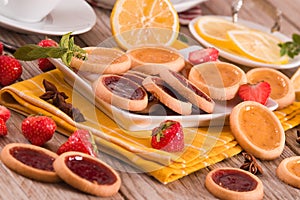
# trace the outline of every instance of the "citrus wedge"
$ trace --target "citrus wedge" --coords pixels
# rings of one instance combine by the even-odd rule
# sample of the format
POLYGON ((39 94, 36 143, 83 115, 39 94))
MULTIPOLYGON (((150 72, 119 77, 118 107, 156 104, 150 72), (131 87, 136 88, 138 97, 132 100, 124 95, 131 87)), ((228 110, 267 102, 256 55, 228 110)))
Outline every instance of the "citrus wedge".
POLYGON ((143 45, 164 45, 169 46, 177 39, 179 28, 179 23, 178 14, 169 0, 118 0, 115 4, 110 18, 111 22, 112 33, 116 41, 121 48, 127 49, 143 45))
POLYGON ((245 30, 232 30, 227 32, 229 37, 232 42, 232 44, 238 52, 239 51, 242 55, 248 58, 255 61, 273 64, 285 64, 289 61, 287 56, 280 57, 280 47, 277 45, 283 41, 281 41, 275 37, 269 34, 257 31, 245 30))
POLYGON ((200 17, 199 19, 195 24, 195 29, 200 36, 207 41, 221 48, 223 48, 230 49, 231 43, 227 35, 227 32, 231 30, 243 30, 247 28, 243 26, 238 24, 233 23, 227 20, 215 17, 210 16, 200 17))

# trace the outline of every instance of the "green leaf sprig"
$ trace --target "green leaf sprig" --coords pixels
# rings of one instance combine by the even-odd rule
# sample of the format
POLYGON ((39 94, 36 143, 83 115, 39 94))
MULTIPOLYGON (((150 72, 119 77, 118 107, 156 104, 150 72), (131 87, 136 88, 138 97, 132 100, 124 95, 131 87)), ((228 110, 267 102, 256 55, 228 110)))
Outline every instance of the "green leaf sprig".
POLYGON ((292 37, 292 41, 290 41, 278 44, 278 45, 281 49, 280 50, 280 55, 282 56, 287 55, 291 58, 293 59, 295 56, 299 55, 300 51, 300 35, 298 34, 293 34, 292 37))
POLYGON ((73 56, 76 57, 80 59, 85 60, 87 59, 87 54, 84 49, 80 48, 79 46, 75 44, 74 39, 74 37, 69 37, 71 36, 71 32, 62 36, 58 47, 42 47, 35 44, 28 44, 23 46, 19 48, 15 51, 14 56, 17 59, 25 61, 32 61, 41 58, 61 58, 62 62, 69 67, 73 56))

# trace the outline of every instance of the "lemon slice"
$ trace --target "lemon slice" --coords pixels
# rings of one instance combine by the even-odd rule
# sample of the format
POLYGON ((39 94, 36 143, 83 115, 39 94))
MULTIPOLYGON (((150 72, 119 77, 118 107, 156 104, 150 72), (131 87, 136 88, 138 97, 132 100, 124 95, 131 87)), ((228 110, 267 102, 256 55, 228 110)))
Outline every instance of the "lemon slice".
POLYGON ((277 45, 283 41, 281 41, 273 36, 269 34, 257 31, 245 30, 232 30, 227 32, 229 37, 232 41, 232 44, 238 52, 239 51, 242 55, 248 58, 255 61, 273 64, 285 64, 289 61, 287 56, 280 57, 280 47, 277 45))
POLYGON ((112 33, 116 41, 121 48, 126 49, 144 45, 164 45, 169 46, 177 39, 179 28, 179 23, 178 14, 169 0, 118 0, 115 4, 110 18, 111 22, 112 33))
POLYGON ((195 24, 195 29, 200 36, 207 41, 217 46, 222 48, 226 48, 230 49, 231 43, 227 35, 227 32, 231 30, 243 30, 247 28, 243 26, 238 24, 233 23, 227 20, 215 17, 209 16, 205 16, 207 17, 201 17, 195 24))

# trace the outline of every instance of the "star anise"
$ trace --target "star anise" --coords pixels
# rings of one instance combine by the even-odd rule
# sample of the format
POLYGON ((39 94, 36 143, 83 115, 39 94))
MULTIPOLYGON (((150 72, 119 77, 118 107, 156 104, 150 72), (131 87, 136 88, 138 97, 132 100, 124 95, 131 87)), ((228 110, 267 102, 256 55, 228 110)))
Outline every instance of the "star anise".
POLYGON ((83 115, 79 110, 78 108, 72 107, 74 106, 70 103, 68 103, 64 100, 68 99, 68 96, 63 92, 59 92, 54 84, 44 79, 43 82, 44 87, 45 89, 45 93, 40 96, 40 98, 52 104, 58 108, 69 116, 75 121, 77 122, 81 122, 85 121, 85 119, 83 115))
POLYGON ((245 160, 241 167, 240 168, 244 170, 248 171, 253 174, 263 174, 263 170, 262 168, 257 162, 256 158, 252 155, 248 153, 244 152, 242 154, 245 160))

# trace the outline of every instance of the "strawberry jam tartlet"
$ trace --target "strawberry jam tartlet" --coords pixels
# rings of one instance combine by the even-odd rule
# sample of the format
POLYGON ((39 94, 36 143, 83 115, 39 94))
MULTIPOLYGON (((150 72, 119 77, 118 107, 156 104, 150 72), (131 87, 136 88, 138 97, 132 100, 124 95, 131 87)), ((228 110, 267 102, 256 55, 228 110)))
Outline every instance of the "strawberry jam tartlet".
POLYGON ((98 80, 93 83, 92 87, 95 93, 95 97, 108 103, 120 108, 131 111, 140 111, 146 108, 148 104, 148 97, 146 92, 142 86, 135 82, 125 77, 110 74, 100 76, 98 80))
POLYGON ((4 164, 9 168, 14 171, 26 177, 36 180, 44 182, 58 182, 61 180, 57 175, 54 170, 53 165, 54 160, 58 157, 58 155, 44 148, 37 146, 29 144, 17 143, 10 143, 3 148, 1 152, 1 159, 4 164))
POLYGON ((234 200, 236 199, 243 200, 254 199, 258 200, 259 199, 263 199, 264 192, 263 187, 261 180, 254 175, 247 171, 237 168, 217 168, 212 171, 206 176, 205 185, 208 190, 216 197, 222 199, 230 199, 234 200))
POLYGON ((81 191, 97 196, 102 196, 104 197, 111 196, 118 192, 121 184, 121 180, 118 174, 108 165, 96 158, 87 154, 79 152, 71 152, 62 153, 55 161, 53 165, 56 172, 62 180, 81 191))

